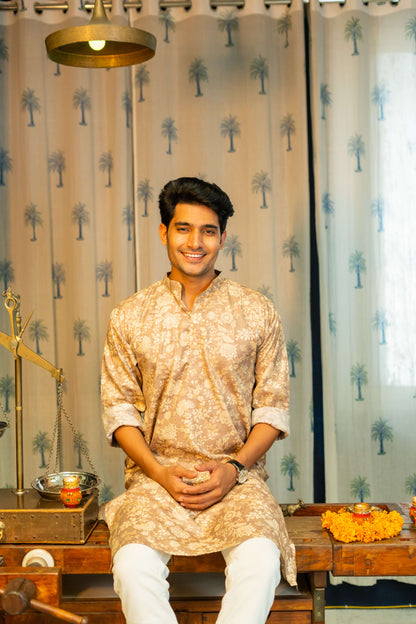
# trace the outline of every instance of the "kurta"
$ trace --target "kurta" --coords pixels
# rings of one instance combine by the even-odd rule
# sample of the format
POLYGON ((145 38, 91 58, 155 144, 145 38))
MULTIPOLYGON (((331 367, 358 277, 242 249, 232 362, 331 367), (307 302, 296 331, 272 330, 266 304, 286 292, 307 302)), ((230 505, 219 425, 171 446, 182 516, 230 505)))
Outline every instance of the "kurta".
MULTIPOLYGON (((192 469, 196 463, 209 460, 224 461, 234 456, 243 445, 255 423, 266 423, 280 430, 279 438, 289 435, 289 382, 287 356, 280 318, 272 303, 260 293, 218 275, 206 290, 197 297, 190 311, 181 300, 182 285, 168 276, 122 302, 111 314, 104 351, 101 389, 104 411, 103 420, 108 441, 115 446, 114 430, 123 425, 138 427, 158 461, 163 465, 180 464, 192 469)), ((176 555, 195 555, 223 550, 252 537, 265 537, 274 541, 280 550, 283 574, 291 585, 296 585, 295 547, 289 539, 281 510, 266 484, 265 457, 261 458, 250 470, 245 484, 237 485, 219 502, 203 511, 188 510, 175 501, 165 489, 147 476, 128 456, 125 463, 126 492, 105 505, 105 518, 110 530, 110 544, 113 556, 123 545, 136 542, 176 555)))

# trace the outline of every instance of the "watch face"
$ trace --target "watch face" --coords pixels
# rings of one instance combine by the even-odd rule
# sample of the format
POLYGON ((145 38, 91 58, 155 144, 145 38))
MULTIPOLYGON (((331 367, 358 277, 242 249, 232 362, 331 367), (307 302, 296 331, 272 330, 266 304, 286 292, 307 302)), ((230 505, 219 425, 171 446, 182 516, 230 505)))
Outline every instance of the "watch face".
POLYGON ((240 484, 244 483, 247 480, 248 476, 248 470, 244 468, 240 470, 237 478, 237 482, 240 484))

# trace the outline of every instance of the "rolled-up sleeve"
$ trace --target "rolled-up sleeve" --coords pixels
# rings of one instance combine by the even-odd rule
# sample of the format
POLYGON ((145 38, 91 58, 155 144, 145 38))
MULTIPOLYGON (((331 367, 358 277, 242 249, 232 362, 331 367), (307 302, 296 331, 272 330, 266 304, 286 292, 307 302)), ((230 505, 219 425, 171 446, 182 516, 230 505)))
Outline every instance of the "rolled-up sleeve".
POLYGON ((145 402, 141 387, 141 376, 127 333, 124 329, 119 310, 115 309, 111 315, 107 332, 102 363, 101 384, 101 396, 103 408, 103 422, 106 435, 109 443, 114 446, 118 446, 113 433, 121 426, 133 426, 142 429, 143 425, 142 415, 145 410, 145 402))
POLYGON ((278 439, 282 439, 290 435, 289 418, 289 372, 286 346, 280 317, 275 308, 270 303, 265 318, 262 340, 257 352, 255 375, 255 384, 253 392, 252 409, 252 426, 261 423, 269 424, 280 431, 278 439))

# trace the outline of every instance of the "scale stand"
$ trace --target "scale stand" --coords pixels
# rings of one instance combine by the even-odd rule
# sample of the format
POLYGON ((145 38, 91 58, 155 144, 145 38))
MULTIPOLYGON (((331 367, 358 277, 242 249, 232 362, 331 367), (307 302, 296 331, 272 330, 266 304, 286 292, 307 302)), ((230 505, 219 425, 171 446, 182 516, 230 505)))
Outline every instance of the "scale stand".
MULTIPOLYGON (((32 481, 32 489, 24 489, 23 464, 23 417, 22 394, 22 358, 27 360, 49 371, 57 382, 57 416, 51 453, 56 441, 56 452, 55 471, 61 460, 61 418, 63 414, 72 430, 73 437, 80 442, 79 435, 73 426, 62 405, 63 379, 62 369, 58 369, 25 345, 22 340, 23 333, 32 315, 33 311, 23 326, 20 311, 20 297, 12 292, 10 288, 2 293, 5 298, 5 306, 9 313, 11 328, 11 336, 0 331, 0 343, 13 353, 15 364, 16 469, 16 490, 0 489, 0 542, 19 543, 84 543, 95 525, 98 515, 98 487, 99 481, 85 447, 80 443, 81 450, 88 460, 93 473, 70 473, 80 475, 80 486, 83 496, 78 508, 65 508, 59 496, 62 483, 55 480, 68 473, 60 473, 49 474, 49 462, 44 476, 32 481)), ((0 437, 9 425, 8 419, 0 422, 0 437)))
POLYGON ((22 393, 22 358, 26 359, 49 371, 53 377, 57 380, 58 384, 62 384, 64 378, 62 369, 57 369, 45 359, 30 349, 23 343, 22 338, 23 333, 34 311, 32 311, 22 329, 22 321, 20 313, 20 296, 14 294, 9 288, 1 294, 5 297, 5 306, 9 313, 11 328, 11 336, 0 331, 0 343, 8 349, 14 356, 15 368, 15 400, 16 454, 16 486, 15 495, 22 495, 24 491, 23 460, 23 416, 22 393))

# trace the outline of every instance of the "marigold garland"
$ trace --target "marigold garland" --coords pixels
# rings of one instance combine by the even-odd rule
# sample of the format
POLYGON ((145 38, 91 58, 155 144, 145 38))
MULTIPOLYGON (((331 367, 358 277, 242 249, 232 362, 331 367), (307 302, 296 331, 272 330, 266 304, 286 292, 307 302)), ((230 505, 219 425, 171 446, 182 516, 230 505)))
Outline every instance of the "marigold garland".
POLYGON ((371 511, 371 516, 367 519, 358 519, 354 518, 352 513, 345 510, 345 508, 341 508, 338 512, 327 511, 322 514, 322 524, 323 528, 327 528, 337 540, 347 543, 358 541, 367 543, 393 537, 399 534, 405 521, 397 511, 371 511))

